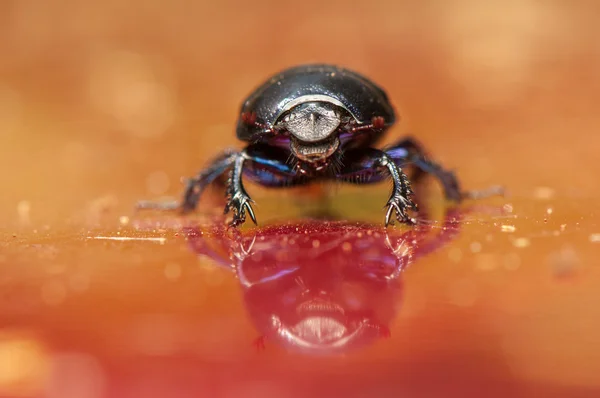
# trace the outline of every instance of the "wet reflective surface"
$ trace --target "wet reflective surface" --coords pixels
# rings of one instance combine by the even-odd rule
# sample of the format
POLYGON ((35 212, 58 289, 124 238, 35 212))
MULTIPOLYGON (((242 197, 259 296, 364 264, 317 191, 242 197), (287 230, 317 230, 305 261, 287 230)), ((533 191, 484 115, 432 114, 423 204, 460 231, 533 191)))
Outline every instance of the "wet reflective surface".
POLYGON ((447 213, 443 224, 434 226, 425 222, 418 227, 402 233, 371 224, 323 221, 318 220, 271 226, 254 230, 244 236, 236 230, 216 226, 210 234, 193 228, 185 232, 194 251, 232 269, 236 275, 242 288, 245 305, 252 321, 263 334, 256 342, 258 348, 264 348, 265 341, 279 343, 287 348, 313 354, 328 354, 341 353, 380 338, 390 336, 389 326, 401 306, 402 290, 402 272, 418 258, 441 247, 457 234, 460 224, 459 212, 455 209, 447 213))
POLYGON ((600 397, 600 267, 599 118, 600 89, 599 2, 590 1, 376 1, 353 4, 307 0, 273 7, 273 1, 233 2, 61 1, 9 0, 0 2, 0 372, 0 397, 84 398, 120 397, 405 397, 600 397), (186 217, 134 213, 136 200, 176 196, 182 191, 181 177, 192 175, 222 148, 239 147, 234 132, 241 100, 272 72, 304 62, 336 62, 367 75, 387 90, 401 120, 383 141, 387 145, 407 134, 416 136, 435 159, 456 172, 466 190, 500 184, 506 186, 508 195, 448 208, 434 183, 417 188, 427 223, 415 232, 397 225, 385 236, 381 227, 389 186, 358 187, 332 186, 324 190, 264 190, 248 182, 247 190, 258 203, 254 209, 263 229, 243 228, 239 237, 222 231, 223 191, 206 192, 197 215, 186 217))
POLYGON ((93 228, 79 234, 40 230, 27 236, 8 236, 3 247, 0 355, 2 393, 40 396, 44 393, 74 396, 189 396, 206 393, 228 396, 297 396, 340 393, 357 398, 375 390, 388 397, 401 393, 459 395, 484 393, 488 396, 595 396, 596 365, 600 358, 595 331, 600 313, 594 305, 600 274, 589 260, 597 251, 592 225, 584 221, 565 226, 559 214, 570 210, 556 202, 536 200, 525 204, 496 206, 474 203, 456 208, 436 209, 437 217, 422 218, 418 229, 383 228, 377 223, 307 219, 273 220, 271 225, 237 231, 227 230, 222 223, 198 223, 193 220, 168 217, 133 218, 113 229, 93 228), (520 215, 524 210, 543 215, 532 220, 520 215))

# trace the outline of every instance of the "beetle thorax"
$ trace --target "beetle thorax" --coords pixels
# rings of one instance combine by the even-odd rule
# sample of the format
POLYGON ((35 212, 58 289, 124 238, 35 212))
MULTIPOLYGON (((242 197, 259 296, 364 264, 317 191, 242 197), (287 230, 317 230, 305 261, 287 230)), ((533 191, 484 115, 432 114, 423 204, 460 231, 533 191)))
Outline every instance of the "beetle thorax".
POLYGON ((325 159, 335 152, 339 146, 339 141, 336 133, 341 122, 341 116, 338 108, 334 105, 324 102, 315 101, 301 104, 291 109, 282 119, 281 124, 291 135, 291 149, 295 156, 304 161, 313 162, 325 159))

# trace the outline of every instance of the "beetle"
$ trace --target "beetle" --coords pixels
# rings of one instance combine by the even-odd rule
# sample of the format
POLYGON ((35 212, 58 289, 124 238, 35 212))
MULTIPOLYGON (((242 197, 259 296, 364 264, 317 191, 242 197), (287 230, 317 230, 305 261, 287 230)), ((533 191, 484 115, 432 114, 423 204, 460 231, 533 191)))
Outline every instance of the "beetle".
POLYGON ((242 182, 242 176, 265 187, 286 187, 304 185, 315 181, 334 180, 357 184, 371 184, 391 177, 393 188, 386 205, 385 226, 393 222, 392 216, 402 223, 413 224, 417 221, 409 215, 409 210, 418 211, 409 179, 403 170, 403 166, 414 165, 416 169, 413 181, 421 178, 424 173, 430 173, 439 180, 447 198, 456 201, 477 195, 461 190, 456 176, 429 158, 420 144, 412 138, 406 138, 383 150, 372 147, 396 121, 396 113, 385 91, 368 78, 352 70, 329 64, 309 64, 289 68, 272 76, 250 94, 242 104, 236 130, 237 138, 248 143, 243 150, 226 150, 193 178, 188 179, 182 201, 167 203, 139 202, 137 208, 175 210, 187 213, 195 209, 204 189, 228 172, 225 213, 233 212, 232 226, 241 225, 246 219, 246 213, 257 223, 251 200, 242 182))

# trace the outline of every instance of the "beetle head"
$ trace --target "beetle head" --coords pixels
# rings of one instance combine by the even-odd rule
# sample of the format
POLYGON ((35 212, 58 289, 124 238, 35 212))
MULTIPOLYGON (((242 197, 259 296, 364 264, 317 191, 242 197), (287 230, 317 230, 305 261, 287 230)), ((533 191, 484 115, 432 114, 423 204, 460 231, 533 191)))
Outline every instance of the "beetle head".
POLYGON ((336 132, 341 122, 341 116, 336 106, 332 104, 324 102, 315 101, 301 104, 294 107, 284 116, 280 124, 283 127, 291 134, 291 149, 294 155, 301 160, 313 163, 323 161, 334 153, 338 149, 340 142, 335 132, 336 132))

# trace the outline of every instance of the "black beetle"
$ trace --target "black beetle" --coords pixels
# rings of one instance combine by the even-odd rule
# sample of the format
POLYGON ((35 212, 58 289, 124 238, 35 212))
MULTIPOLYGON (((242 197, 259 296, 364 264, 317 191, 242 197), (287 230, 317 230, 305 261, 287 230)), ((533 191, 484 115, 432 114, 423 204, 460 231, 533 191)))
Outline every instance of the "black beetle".
POLYGON ((250 143, 241 151, 228 150, 215 159, 194 178, 189 178, 182 202, 170 203, 140 202, 137 208, 178 209, 185 213, 194 210, 204 189, 228 170, 226 214, 232 209, 234 213, 232 224, 237 225, 245 222, 246 210, 256 224, 250 198, 242 183, 242 175, 264 186, 273 187, 289 187, 327 179, 359 184, 375 183, 391 177, 394 189, 386 205, 385 225, 389 225, 393 212, 399 221, 412 224, 416 220, 408 215, 407 210, 417 210, 409 180, 401 167, 411 164, 417 168, 413 180, 420 178, 424 172, 430 173, 440 180, 447 198, 458 201, 467 196, 471 197, 482 194, 462 192, 454 175, 429 159, 419 144, 411 138, 404 139, 384 150, 371 147, 396 120, 395 112, 385 92, 369 79, 355 72, 333 65, 315 64, 293 67, 271 77, 251 94, 242 105, 237 127, 237 138, 250 143))

